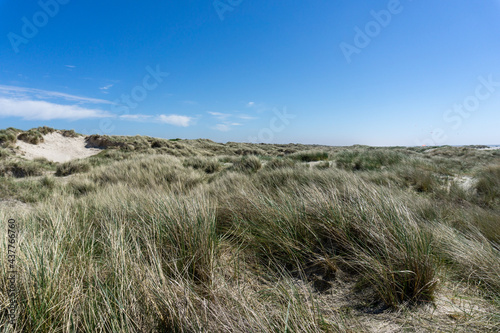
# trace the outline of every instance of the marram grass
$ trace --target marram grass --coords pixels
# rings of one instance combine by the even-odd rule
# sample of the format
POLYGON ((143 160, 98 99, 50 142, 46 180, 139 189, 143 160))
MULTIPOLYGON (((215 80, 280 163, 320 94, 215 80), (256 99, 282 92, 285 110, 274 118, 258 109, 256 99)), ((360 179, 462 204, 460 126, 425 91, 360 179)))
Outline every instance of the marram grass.
MULTIPOLYGON (((0 161, 1 220, 15 219, 19 223, 16 265, 18 308, 15 328, 7 323, 7 280, 0 279, 0 328, 5 332, 372 332, 376 321, 390 321, 392 329, 412 331, 495 331, 499 329, 500 253, 498 166, 500 156, 492 152, 443 148, 443 152, 410 149, 324 148, 301 152, 294 146, 254 146, 228 143, 225 147, 209 141, 184 140, 159 144, 149 150, 111 149, 87 159, 54 166, 45 162, 26 162, 6 152, 0 161), (440 311, 439 304, 448 285, 463 286, 462 300, 473 299, 476 304, 465 315, 440 311), (15 164, 29 171, 16 176, 10 171, 15 164), (460 179, 466 176, 476 179, 466 189, 460 179), (244 155, 253 151, 266 153, 266 157, 244 155), (183 152, 173 157, 168 151, 177 149, 183 152), (191 149, 198 156, 184 156, 191 149), (461 318, 459 325, 449 318, 461 318)), ((126 144, 138 147, 154 140, 129 137, 126 144)), ((7 270, 7 255, 1 255, 2 278, 7 270)), ((1 254, 7 254, 7 241, 0 242, 1 254)), ((7 240, 6 228, 1 229, 2 240, 7 240)))

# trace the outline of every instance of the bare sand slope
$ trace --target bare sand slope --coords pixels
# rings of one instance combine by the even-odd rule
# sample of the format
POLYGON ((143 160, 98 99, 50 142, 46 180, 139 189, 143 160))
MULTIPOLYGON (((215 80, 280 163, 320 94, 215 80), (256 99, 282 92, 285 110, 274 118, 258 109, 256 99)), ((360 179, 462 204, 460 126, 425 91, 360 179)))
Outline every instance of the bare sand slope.
POLYGON ((31 160, 37 158, 43 157, 50 161, 57 162, 65 162, 76 159, 88 157, 98 153, 102 150, 94 148, 86 148, 85 138, 81 136, 74 138, 65 137, 59 133, 55 132, 50 134, 44 135, 44 142, 37 145, 30 144, 19 140, 17 141, 17 145, 20 149, 19 153, 24 157, 31 160))

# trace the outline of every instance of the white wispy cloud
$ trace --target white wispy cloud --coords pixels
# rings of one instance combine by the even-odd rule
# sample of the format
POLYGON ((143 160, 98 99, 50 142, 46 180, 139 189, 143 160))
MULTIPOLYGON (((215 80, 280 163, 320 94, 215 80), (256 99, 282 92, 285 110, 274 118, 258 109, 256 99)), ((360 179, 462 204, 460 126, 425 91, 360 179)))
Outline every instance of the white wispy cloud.
POLYGON ((115 103, 106 100, 79 96, 64 93, 31 88, 12 86, 0 85, 0 94, 31 100, 39 99, 37 100, 52 99, 62 99, 68 101, 73 101, 82 103, 97 104, 113 104, 115 103))
POLYGON ((65 67, 72 68, 76 68, 76 66, 72 65, 65 65, 65 67))
POLYGON ((185 127, 187 127, 191 125, 194 119, 191 117, 179 115, 172 114, 170 115, 159 115, 157 118, 158 121, 164 123, 176 126, 185 127))
POLYGON ((250 120, 257 119, 259 118, 251 116, 244 114, 240 114, 242 115, 238 115, 238 118, 245 120, 250 120))
POLYGON ((114 84, 110 84, 103 87, 98 88, 100 89, 102 93, 108 94, 110 92, 106 91, 108 90, 114 86, 114 84))
POLYGON ((76 120, 94 118, 106 118, 113 117, 113 115, 105 111, 98 109, 91 109, 82 107, 75 105, 69 105, 57 104, 45 101, 23 100, 19 100, 0 97, 0 117, 19 117, 25 120, 53 120, 57 119, 70 120, 76 120))
POLYGON ((224 124, 217 124, 214 128, 214 129, 219 131, 226 132, 230 130, 230 127, 228 125, 224 124))
POLYGON ((220 123, 215 125, 213 128, 214 129, 219 131, 226 132, 232 129, 233 126, 242 126, 242 124, 234 122, 223 122, 225 123, 220 123))
POLYGON ((257 118, 244 114, 240 114, 237 110, 235 114, 216 112, 208 111, 207 113, 216 118, 221 122, 210 128, 216 130, 226 132, 231 130, 235 126, 242 126, 240 122, 230 121, 234 119, 249 120, 257 118))
POLYGON ((253 107, 255 104, 255 102, 248 102, 247 105, 247 107, 253 107))
POLYGON ((155 115, 157 116, 142 114, 131 114, 127 115, 123 115, 119 116, 119 120, 135 121, 158 122, 172 125, 176 126, 185 127, 191 126, 193 124, 194 118, 187 116, 173 114, 169 115, 155 115))
POLYGON ((152 118, 154 117, 150 115, 138 114, 133 114, 129 115, 123 115, 119 116, 120 119, 129 120, 147 120, 152 118))
POLYGON ((231 114, 216 112, 208 111, 207 113, 219 119, 225 119, 232 116, 231 114))

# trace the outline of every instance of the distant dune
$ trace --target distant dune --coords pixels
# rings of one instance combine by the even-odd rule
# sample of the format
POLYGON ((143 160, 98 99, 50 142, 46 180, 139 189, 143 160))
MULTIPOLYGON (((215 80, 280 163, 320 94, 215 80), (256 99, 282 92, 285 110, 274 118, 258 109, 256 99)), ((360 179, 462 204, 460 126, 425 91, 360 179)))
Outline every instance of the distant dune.
POLYGON ((44 142, 37 144, 37 145, 18 140, 16 144, 20 149, 20 153, 27 159, 32 160, 36 158, 45 158, 50 161, 64 163, 76 159, 88 157, 95 155, 102 150, 95 148, 87 148, 85 138, 84 136, 72 137, 66 137, 58 132, 54 132, 43 136, 44 142))

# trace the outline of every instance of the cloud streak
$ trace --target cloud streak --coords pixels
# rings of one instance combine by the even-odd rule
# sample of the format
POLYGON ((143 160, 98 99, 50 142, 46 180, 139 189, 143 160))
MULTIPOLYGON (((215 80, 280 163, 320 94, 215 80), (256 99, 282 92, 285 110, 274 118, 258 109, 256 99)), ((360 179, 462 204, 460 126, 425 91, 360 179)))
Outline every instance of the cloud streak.
POLYGON ((207 113, 214 117, 215 117, 222 120, 227 118, 232 116, 231 115, 231 114, 216 112, 208 111, 207 113))
POLYGON ((243 114, 242 115, 238 115, 238 118, 245 120, 252 120, 257 119, 259 118, 243 114))
POLYGON ((242 126, 242 124, 233 122, 223 122, 225 123, 220 123, 215 125, 213 128, 214 129, 222 132, 226 132, 231 130, 233 126, 242 126))
POLYGON ((137 121, 158 122, 171 125, 182 127, 187 127, 193 125, 194 118, 187 116, 173 114, 167 115, 163 115, 165 114, 155 116, 142 114, 133 114, 129 115, 123 115, 118 117, 122 120, 137 121))
POLYGON ((12 96, 20 98, 20 97, 28 99, 53 99, 57 98, 69 101, 92 104, 107 104, 111 105, 115 103, 106 100, 79 96, 58 92, 42 90, 40 89, 28 88, 12 86, 0 85, 0 92, 4 95, 12 96))
MULTIPOLYGON (((244 114, 238 114, 238 112, 235 114, 216 112, 208 111, 207 113, 213 117, 219 120, 221 122, 210 128, 218 131, 225 132, 229 131, 235 126, 242 126, 242 124, 237 122, 231 121, 230 122, 231 118, 237 118, 243 120, 252 120, 257 118, 244 114)), ((255 104, 252 102, 247 104, 252 106, 255 104)))
POLYGON ((113 117, 113 115, 105 111, 98 109, 91 109, 73 105, 63 105, 44 101, 22 100, 3 98, 0 97, 0 117, 19 117, 25 120, 54 120, 58 119, 71 120, 76 120, 94 118, 108 118, 113 117))
POLYGON ((106 94, 110 93, 107 91, 114 86, 114 84, 110 84, 99 88, 100 89, 102 93, 106 94))
POLYGON ((127 120, 132 120, 144 121, 152 118, 154 116, 149 115, 137 114, 132 114, 130 115, 123 115, 119 116, 120 119, 127 120))

